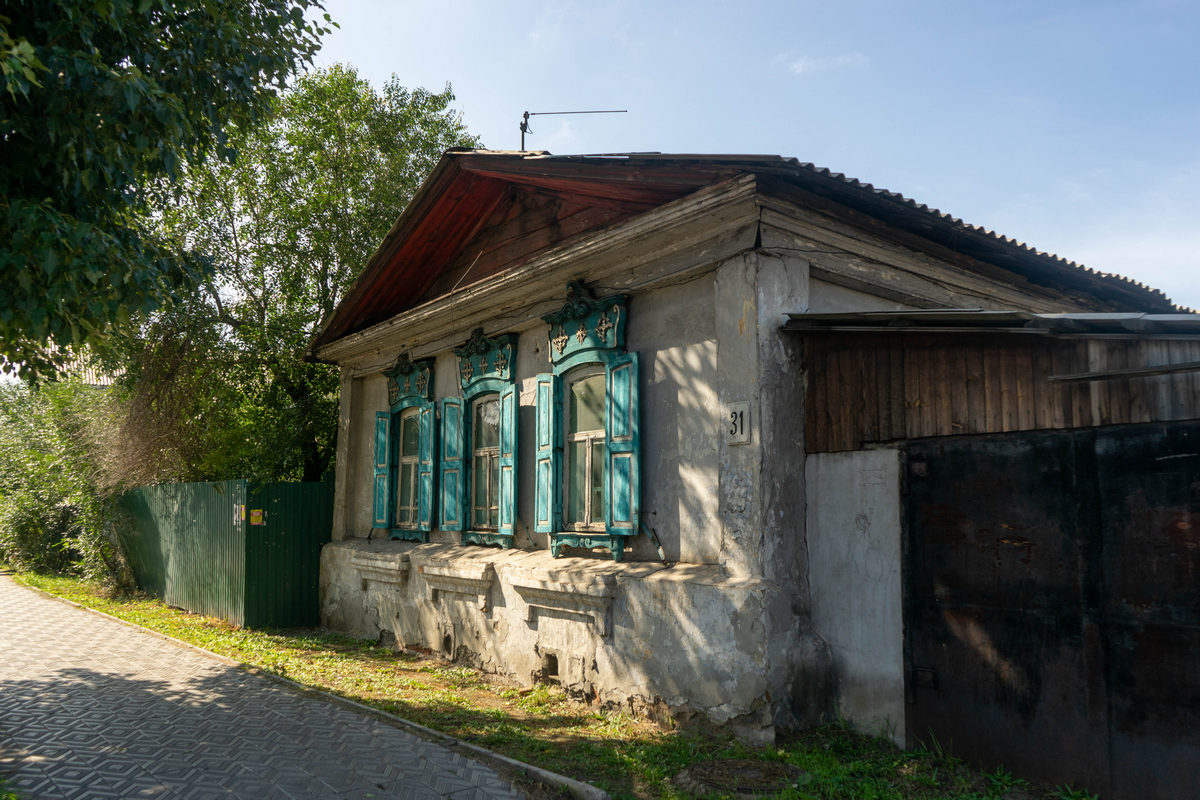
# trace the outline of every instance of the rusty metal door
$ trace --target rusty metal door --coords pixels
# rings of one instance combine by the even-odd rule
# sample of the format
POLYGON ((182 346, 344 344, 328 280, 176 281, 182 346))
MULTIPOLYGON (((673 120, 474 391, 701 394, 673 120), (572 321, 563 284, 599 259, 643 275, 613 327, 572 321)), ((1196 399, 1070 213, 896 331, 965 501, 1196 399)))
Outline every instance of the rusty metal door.
POLYGON ((906 730, 911 741, 934 739, 966 759, 1059 783, 1075 782, 1107 798, 1171 798, 1200 796, 1200 474, 1200 423, 1191 423, 937 439, 911 442, 907 450, 905 604, 908 709, 906 730))

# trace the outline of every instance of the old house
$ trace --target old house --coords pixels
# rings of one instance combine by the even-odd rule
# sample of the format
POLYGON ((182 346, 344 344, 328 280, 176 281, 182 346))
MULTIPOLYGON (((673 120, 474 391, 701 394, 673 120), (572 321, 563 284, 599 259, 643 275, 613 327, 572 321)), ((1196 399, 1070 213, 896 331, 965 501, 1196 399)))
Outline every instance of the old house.
MULTIPOLYGON (((1071 503, 1075 475, 1095 467, 1103 426, 1144 443, 1143 464, 1180 443, 1161 423, 1194 418, 1197 324, 1160 293, 1121 277, 1097 273, 829 171, 777 156, 560 156, 530 152, 449 151, 311 346, 313 356, 340 365, 342 380, 333 540, 321 556, 322 619, 336 629, 439 651, 525 683, 548 678, 579 694, 642 712, 729 725, 758 740, 839 713, 864 729, 911 741, 931 731, 983 760, 1022 756, 995 747, 963 719, 980 712, 1009 732, 1042 725, 1055 709, 1075 708, 1084 749, 1116 741, 1113 700, 1138 682, 1112 660, 1122 652, 1097 617, 1113 607, 1088 570, 1099 564, 1080 531, 1108 511, 1071 503), (1052 481, 1035 437, 1060 436, 1052 481), (1071 599, 1077 612, 1050 621, 1042 611, 1071 599), (1083 679, 1083 696, 1059 690, 1083 679), (1005 617, 998 629, 983 606, 1005 617)), ((1164 608, 1159 650, 1186 661, 1198 634, 1183 619, 1198 603, 1155 595, 1137 608, 1164 608)), ((1185 525, 1154 567, 1188 589, 1199 555, 1185 525)), ((1126 735, 1145 754, 1188 716, 1126 735)), ((1054 773, 1069 780, 1112 774, 1116 758, 1054 773)), ((1190 483, 1179 478, 1174 495, 1146 501, 1176 504, 1189 522, 1190 483)), ((1129 527, 1098 535, 1111 554, 1129 527)), ((1168 757, 1196 756, 1194 738, 1168 757)), ((1174 466, 1195 470, 1185 452, 1174 466)))

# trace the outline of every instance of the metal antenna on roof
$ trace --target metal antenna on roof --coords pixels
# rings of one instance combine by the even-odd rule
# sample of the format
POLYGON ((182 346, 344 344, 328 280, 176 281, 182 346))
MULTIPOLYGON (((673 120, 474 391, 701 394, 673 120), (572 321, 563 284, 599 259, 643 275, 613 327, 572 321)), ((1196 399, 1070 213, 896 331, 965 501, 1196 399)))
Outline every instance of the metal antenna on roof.
POLYGON ((529 119, 531 116, 544 115, 564 115, 587 114, 612 113, 627 113, 627 110, 589 110, 587 111, 553 112, 533 112, 525 111, 523 115, 523 119, 519 126, 521 133, 521 151, 525 151, 525 135, 533 132, 529 125, 529 119))

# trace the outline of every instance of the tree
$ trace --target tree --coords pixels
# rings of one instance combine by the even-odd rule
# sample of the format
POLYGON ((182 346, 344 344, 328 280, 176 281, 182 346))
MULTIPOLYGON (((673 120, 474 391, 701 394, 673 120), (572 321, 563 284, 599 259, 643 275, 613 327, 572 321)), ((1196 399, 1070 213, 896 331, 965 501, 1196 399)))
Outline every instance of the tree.
POLYGON ((446 148, 477 145, 451 106, 453 91, 408 90, 394 77, 378 92, 349 66, 335 66, 303 76, 277 103, 269 124, 233 132, 239 156, 234 165, 214 157, 186 173, 180 200, 162 220, 163 235, 178 249, 191 249, 212 261, 216 268, 184 306, 153 318, 132 362, 128 378, 133 391, 126 443, 139 454, 121 459, 127 464, 155 463, 165 471, 156 477, 191 480, 245 476, 269 480, 320 480, 330 465, 335 451, 338 377, 332 366, 304 362, 303 353, 321 320, 327 317, 446 148))
POLYGON ((230 125, 250 126, 271 108, 273 93, 312 59, 327 28, 306 19, 306 12, 321 5, 315 0, 0 0, 0 70, 4 83, 0 98, 0 280, 8 297, 0 309, 0 370, 38 375, 52 370, 54 348, 98 341, 133 313, 151 311, 194 289, 208 271, 205 261, 173 248, 155 232, 151 211, 161 206, 186 163, 199 163, 211 155, 230 160, 236 151, 225 135, 230 125))

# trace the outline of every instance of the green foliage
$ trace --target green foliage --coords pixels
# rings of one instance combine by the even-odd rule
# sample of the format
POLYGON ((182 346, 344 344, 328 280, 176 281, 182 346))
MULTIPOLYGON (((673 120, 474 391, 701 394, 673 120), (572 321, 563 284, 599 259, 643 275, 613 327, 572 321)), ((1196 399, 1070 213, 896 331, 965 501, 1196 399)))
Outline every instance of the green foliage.
POLYGON ((233 0, 219 3, 190 0, 8 0, 0 8, 0 131, 0 279, 8 296, 0 312, 0 369, 38 376, 55 370, 54 347, 98 341, 133 314, 163 307, 179 294, 191 291, 207 273, 207 262, 165 240, 149 222, 150 210, 162 206, 187 163, 199 163, 211 154, 230 159, 235 152, 225 134, 230 125, 250 125, 270 109, 275 89, 311 60, 326 29, 306 19, 308 9, 321 6, 314 0, 233 0))
POLYGON ((334 367, 306 362, 302 356, 314 332, 364 266, 422 180, 447 148, 477 145, 450 106, 454 96, 449 87, 439 93, 406 89, 393 79, 379 92, 347 66, 337 65, 304 76, 276 102, 267 125, 229 130, 240 157, 232 164, 215 157, 185 171, 179 198, 161 218, 159 231, 178 249, 201 253, 216 269, 193 296, 169 313, 152 316, 132 350, 123 353, 133 400, 122 441, 128 452, 118 460, 134 471, 149 466, 154 474, 128 475, 118 482, 129 484, 156 480, 199 480, 247 477, 263 480, 319 480, 331 465, 335 443, 339 379, 334 367))
POLYGON ((121 575, 117 551, 104 524, 106 500, 97 487, 97 446, 93 434, 105 424, 106 401, 101 390, 77 383, 50 383, 33 390, 21 384, 0 383, 0 557, 18 569, 75 573, 112 582, 121 575))

